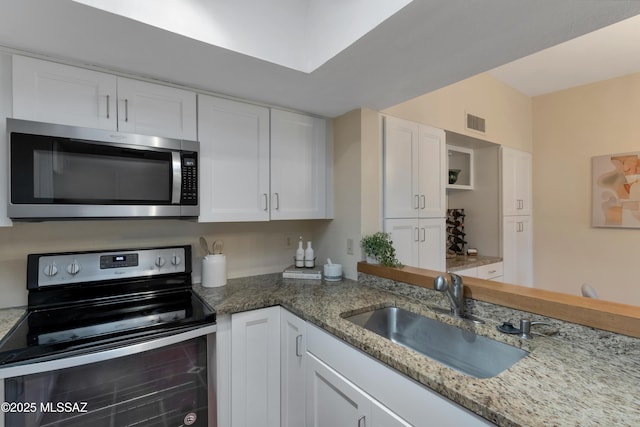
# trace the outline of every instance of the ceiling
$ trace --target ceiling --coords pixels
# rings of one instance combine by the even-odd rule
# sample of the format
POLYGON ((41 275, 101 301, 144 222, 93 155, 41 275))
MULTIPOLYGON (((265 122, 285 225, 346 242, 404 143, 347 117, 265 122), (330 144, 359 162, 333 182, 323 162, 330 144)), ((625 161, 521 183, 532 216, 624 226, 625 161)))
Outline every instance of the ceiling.
MULTIPOLYGON (((10 52, 21 51, 73 64, 94 66, 187 86, 206 91, 331 117, 362 107, 380 110, 420 95, 585 34, 640 13, 640 2, 632 0, 547 0, 525 1, 501 0, 415 0, 406 6, 310 73, 297 70, 202 42, 69 0, 0 0, 0 45, 10 52)), ((248 32, 252 31, 251 21, 260 18, 272 22, 268 13, 247 8, 247 25, 237 24, 248 32)), ((289 49, 288 44, 283 42, 282 49, 289 49)), ((243 0, 238 3, 246 6, 248 0, 243 0)))
POLYGON ((541 51, 491 70, 490 74, 507 84, 530 96, 537 96, 577 86, 640 72, 640 14, 620 22, 541 51))

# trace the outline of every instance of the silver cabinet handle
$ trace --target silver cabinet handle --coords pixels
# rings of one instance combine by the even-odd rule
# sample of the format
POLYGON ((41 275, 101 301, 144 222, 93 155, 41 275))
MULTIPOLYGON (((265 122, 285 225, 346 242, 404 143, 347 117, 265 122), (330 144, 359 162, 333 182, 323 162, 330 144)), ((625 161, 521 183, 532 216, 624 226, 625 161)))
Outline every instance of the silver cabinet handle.
POLYGON ((106 102, 107 106, 106 111, 106 118, 109 119, 110 117, 110 95, 106 95, 106 102))
POLYGON ((303 356, 302 349, 302 335, 298 335, 297 337, 296 335, 296 355, 297 357, 301 357, 303 356))
POLYGON ((415 236, 414 241, 418 242, 419 240, 419 228, 417 227, 415 227, 415 236))
POLYGON ((414 205, 414 209, 419 209, 419 195, 417 194, 415 195, 414 196, 415 203, 414 205))
POLYGON ((128 122, 128 99, 125 99, 125 122, 128 122))
POLYGON ((421 227, 422 235, 421 241, 424 242, 426 241, 426 228, 423 227, 422 229, 421 227))
POLYGON ((420 198, 421 196, 421 209, 425 209, 426 207, 426 199, 425 195, 421 195, 420 198))
POLYGON ((366 427, 366 416, 363 416, 358 419, 358 426, 356 427, 366 427))
POLYGON ((496 270, 492 270, 488 271, 488 274, 492 274, 496 273, 496 270))
POLYGON ((262 210, 267 211, 268 209, 268 195, 267 193, 263 193, 264 199, 264 209, 262 210))
POLYGON ((279 193, 275 192, 277 193, 274 193, 275 201, 276 201, 275 208, 277 210, 279 210, 279 193))

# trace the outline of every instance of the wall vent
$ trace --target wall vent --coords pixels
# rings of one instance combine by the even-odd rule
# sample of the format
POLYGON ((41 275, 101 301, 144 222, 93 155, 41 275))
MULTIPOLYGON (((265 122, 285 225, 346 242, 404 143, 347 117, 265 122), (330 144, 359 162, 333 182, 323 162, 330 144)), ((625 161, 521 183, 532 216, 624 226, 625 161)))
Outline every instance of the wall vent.
POLYGON ((468 129, 484 133, 486 132, 486 127, 485 119, 468 113, 466 115, 466 125, 467 129, 468 129))

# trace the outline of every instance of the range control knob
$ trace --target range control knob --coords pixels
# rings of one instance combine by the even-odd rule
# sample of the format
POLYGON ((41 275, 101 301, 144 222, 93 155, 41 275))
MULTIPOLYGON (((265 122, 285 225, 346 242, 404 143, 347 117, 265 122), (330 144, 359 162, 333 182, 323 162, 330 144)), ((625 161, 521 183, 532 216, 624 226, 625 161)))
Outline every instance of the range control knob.
POLYGON ((56 275, 58 271, 57 267, 54 262, 50 264, 46 265, 43 270, 43 273, 45 276, 52 277, 56 275))
POLYGON ((74 275, 75 275, 80 272, 81 267, 79 263, 75 260, 74 260, 69 264, 67 265, 66 269, 69 274, 74 275))
POLYGON ((180 264, 182 260, 181 259, 178 255, 174 254, 173 254, 171 258, 171 261, 172 265, 176 266, 180 264))
POLYGON ((157 256, 155 260, 155 265, 160 268, 160 267, 164 266, 165 262, 165 259, 161 256, 157 256))

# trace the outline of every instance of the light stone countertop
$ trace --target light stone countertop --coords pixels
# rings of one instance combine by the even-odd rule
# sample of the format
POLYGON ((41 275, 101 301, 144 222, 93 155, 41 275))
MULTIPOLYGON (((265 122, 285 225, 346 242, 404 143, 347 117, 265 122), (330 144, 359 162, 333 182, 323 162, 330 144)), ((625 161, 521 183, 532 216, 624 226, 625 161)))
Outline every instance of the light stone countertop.
MULTIPOLYGON (((467 299, 467 311, 485 320, 486 325, 473 325, 433 311, 428 307, 448 307, 445 297, 438 292, 360 273, 359 282, 350 280, 328 283, 318 280, 282 279, 280 273, 229 280, 227 285, 219 288, 205 288, 194 284, 195 291, 220 314, 228 314, 271 306, 280 305, 302 318, 315 324, 402 373, 500 426, 640 426, 640 340, 490 304, 467 299), (342 318, 343 314, 394 305, 465 328, 528 350, 530 355, 496 377, 485 379, 476 379, 460 373, 413 351, 393 343, 342 318), (516 323, 523 316, 552 322, 554 326, 536 330, 546 333, 557 333, 551 336, 538 335, 531 341, 522 341, 516 337, 499 333, 494 327, 506 320, 516 323)), ((0 339, 22 315, 24 309, 0 309, 0 339)))
POLYGON ((226 286, 219 288, 203 288, 195 285, 196 291, 221 314, 226 314, 276 305, 280 305, 302 318, 315 324, 402 373, 500 426, 640 426, 640 340, 490 304, 467 300, 467 308, 472 314, 485 320, 487 324, 476 326, 430 310, 428 306, 449 307, 444 296, 438 292, 367 275, 361 274, 359 282, 348 280, 336 283, 287 279, 275 274, 239 279, 231 279, 226 286), (496 377, 483 379, 469 377, 404 347, 397 345, 342 318, 343 313, 352 313, 390 305, 394 305, 459 326, 530 351, 530 355, 496 377), (555 326, 535 330, 556 335, 548 336, 537 335, 533 340, 523 341, 516 337, 498 332, 495 327, 505 321, 516 322, 525 316, 535 320, 551 321, 555 326))
POLYGON ((476 256, 459 255, 454 258, 446 259, 446 270, 453 272, 470 268, 501 262, 502 258, 498 257, 478 255, 476 256))

